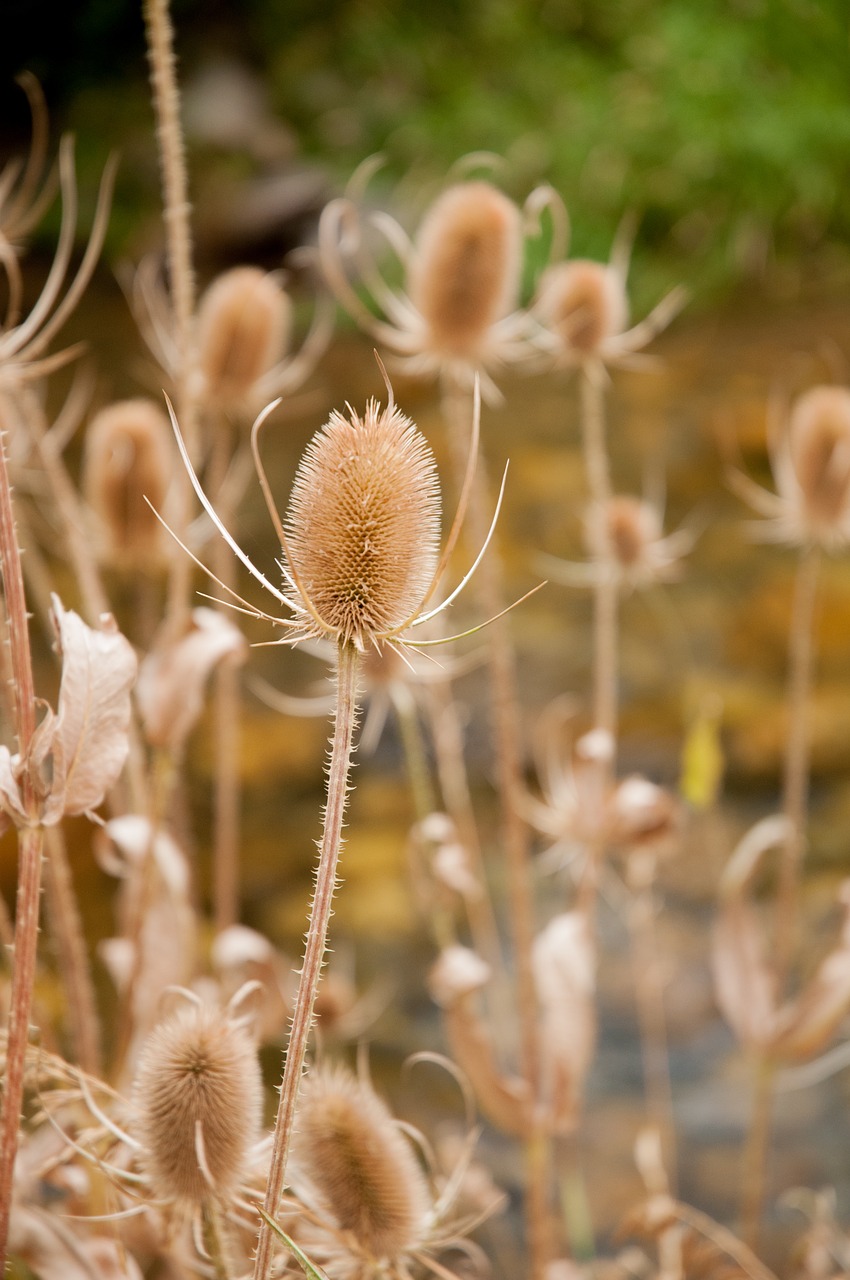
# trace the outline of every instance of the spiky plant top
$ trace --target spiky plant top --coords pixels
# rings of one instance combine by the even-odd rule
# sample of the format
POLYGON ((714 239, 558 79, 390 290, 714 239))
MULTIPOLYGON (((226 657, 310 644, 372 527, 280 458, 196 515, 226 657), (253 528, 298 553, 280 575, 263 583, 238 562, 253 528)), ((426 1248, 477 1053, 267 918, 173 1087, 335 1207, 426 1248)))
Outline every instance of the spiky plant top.
POLYGON ((223 1199, 233 1194, 244 1178, 249 1151, 259 1132, 262 1108, 262 1083, 255 1045, 243 1027, 215 1009, 193 1004, 181 1009, 152 1032, 142 1052, 134 1084, 134 1100, 137 1113, 136 1130, 151 1187, 162 1201, 196 1206, 208 1198, 223 1199))
POLYGON ((346 415, 335 411, 308 446, 297 471, 286 516, 287 538, 293 569, 317 616, 316 627, 360 648, 396 631, 416 615, 433 579, 439 553, 440 497, 436 466, 431 450, 412 422, 392 404, 385 409, 371 399, 362 418, 348 405, 346 415))

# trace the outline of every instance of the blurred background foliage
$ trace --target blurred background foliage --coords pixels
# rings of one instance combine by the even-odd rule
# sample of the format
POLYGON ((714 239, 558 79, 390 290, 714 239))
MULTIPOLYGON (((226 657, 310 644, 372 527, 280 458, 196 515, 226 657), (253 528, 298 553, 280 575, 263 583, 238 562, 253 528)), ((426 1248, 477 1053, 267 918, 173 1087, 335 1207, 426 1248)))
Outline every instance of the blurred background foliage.
MULTIPOLYGON (((753 279, 786 296, 845 283, 850 275, 850 202, 846 198, 850 144, 850 53, 847 0, 460 0, 433 0, 421 6, 395 0, 174 0, 174 17, 185 85, 224 57, 247 69, 267 96, 268 108, 291 129, 298 164, 315 163, 328 177, 328 193, 344 184, 360 160, 379 150, 388 159, 375 194, 414 221, 412 193, 429 192, 457 158, 470 151, 493 150, 508 161, 500 181, 518 198, 545 180, 562 192, 571 211, 574 253, 604 258, 623 212, 639 213, 639 281, 653 300, 670 279, 688 278, 699 300, 753 279)), ((126 157, 113 228, 113 247, 124 248, 141 201, 157 202, 140 8, 130 0, 82 0, 61 4, 11 0, 4 49, 3 104, 11 103, 10 80, 26 66, 44 82, 57 128, 75 128, 81 143, 82 186, 93 186, 107 148, 119 145, 126 157)), ((223 164, 223 157, 194 152, 194 165, 223 164)), ((26 112, 19 102, 10 111, 25 134, 26 112)))

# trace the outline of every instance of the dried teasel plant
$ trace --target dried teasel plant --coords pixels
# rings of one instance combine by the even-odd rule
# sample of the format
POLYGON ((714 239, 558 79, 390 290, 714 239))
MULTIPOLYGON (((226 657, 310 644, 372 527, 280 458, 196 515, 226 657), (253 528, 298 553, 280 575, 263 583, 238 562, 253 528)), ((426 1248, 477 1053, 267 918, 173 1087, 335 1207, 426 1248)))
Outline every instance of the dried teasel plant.
POLYGON ((292 1199, 298 1211, 292 1231, 309 1256, 342 1280, 348 1277, 406 1277, 414 1264, 442 1278, 452 1274, 438 1259, 439 1252, 456 1247, 477 1258, 477 1250, 463 1237, 499 1206, 498 1194, 470 1215, 458 1214, 454 1206, 471 1158, 474 1133, 462 1144, 454 1167, 439 1189, 424 1172, 407 1127, 401 1127, 369 1081, 340 1066, 320 1066, 307 1073, 299 1104, 297 1133, 292 1150, 292 1199))
POLYGON ((143 1217, 152 1226, 156 1247, 166 1253, 183 1250, 186 1231, 191 1230, 195 1253, 188 1265, 206 1264, 216 1276, 231 1276, 245 1233, 251 1231, 250 1215, 262 1181, 266 1148, 261 1133, 263 1097, 262 1078, 246 1005, 253 983, 237 992, 224 1010, 205 1003, 192 991, 171 988, 180 1003, 149 1032, 136 1063, 129 1099, 62 1062, 56 1064, 59 1081, 49 1092, 39 1092, 44 1116, 65 1142, 67 1150, 100 1172, 117 1192, 123 1206, 108 1214, 89 1216, 90 1221, 143 1217))
POLYGON ((115 402, 103 408, 91 419, 86 431, 82 489, 97 524, 98 539, 104 559, 122 568, 146 569, 164 557, 163 530, 152 509, 165 510, 173 466, 173 446, 168 421, 161 407, 146 398, 115 402))
POLYGON ((496 402, 501 398, 492 376, 502 368, 541 360, 540 327, 519 301, 526 222, 536 231, 542 209, 556 200, 548 187, 531 194, 523 211, 489 181, 469 180, 450 185, 428 208, 412 242, 396 221, 381 212, 363 217, 354 198, 333 200, 323 212, 319 229, 319 260, 333 293, 358 324, 395 357, 398 367, 415 376, 440 377, 445 384, 470 389, 477 375, 486 399, 496 402), (387 285, 374 261, 368 241, 368 231, 378 231, 399 258, 406 275, 403 291, 387 285), (375 315, 361 300, 348 278, 348 264, 382 316, 375 315))
POLYGON ((458 510, 443 552, 439 553, 439 490, 433 456, 412 422, 397 410, 388 380, 389 402, 384 410, 372 400, 362 418, 349 407, 347 415, 335 413, 311 442, 296 473, 286 517, 281 521, 259 454, 258 434, 268 410, 253 424, 252 443, 259 480, 282 550, 285 591, 279 590, 252 562, 224 525, 197 478, 174 419, 176 437, 195 491, 223 538, 251 574, 292 616, 278 619, 255 609, 229 589, 240 608, 285 629, 284 644, 312 638, 333 640, 337 649, 337 700, 316 889, 287 1053, 271 1166, 254 1272, 256 1280, 265 1280, 272 1257, 268 1218, 276 1212, 282 1191, 300 1081, 327 938, 358 707, 357 685, 360 654, 373 644, 386 644, 402 653, 442 642, 414 639, 413 631, 451 606, 483 557, 496 521, 465 578, 442 602, 429 608, 459 534, 473 476, 478 433, 479 397, 475 397, 473 444, 458 510))

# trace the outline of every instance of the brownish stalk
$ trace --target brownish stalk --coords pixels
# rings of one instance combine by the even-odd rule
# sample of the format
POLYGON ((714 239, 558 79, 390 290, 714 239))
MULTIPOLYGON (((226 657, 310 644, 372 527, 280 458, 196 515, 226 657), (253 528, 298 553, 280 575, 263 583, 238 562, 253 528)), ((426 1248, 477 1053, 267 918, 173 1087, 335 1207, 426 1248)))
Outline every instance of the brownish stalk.
MULTIPOLYGON (((213 864, 213 912, 216 931, 222 931, 239 920, 239 852, 241 785, 239 762, 241 716, 241 687, 239 671, 231 662, 223 662, 216 669, 214 685, 214 710, 216 730, 215 763, 215 810, 213 864)), ((222 416, 213 425, 213 445, 207 484, 211 493, 217 497, 219 514, 226 527, 235 531, 236 519, 235 505, 229 498, 225 482, 232 455, 229 426, 222 416)), ((225 588, 236 588, 235 560, 226 543, 216 538, 213 554, 213 571, 225 588)))
MULTIPOLYGON (((612 575, 603 574, 596 585, 594 593, 594 626, 593 719, 594 727, 607 730, 616 741, 618 710, 617 646, 618 642, 618 587, 612 575)), ((605 438, 604 405, 604 374, 601 370, 583 368, 580 377, 582 434, 588 490, 593 507, 603 507, 610 501, 612 493, 608 455, 605 438)))
POLYGON ((793 955, 797 928, 798 895, 804 851, 809 782, 810 739, 808 724, 808 705, 811 693, 813 660, 813 625, 820 561, 820 548, 811 544, 801 552, 796 577, 790 637, 787 703, 788 725, 785 749, 783 781, 783 813, 789 823, 789 833, 784 845, 780 867, 776 914, 775 961, 778 995, 781 996, 793 955))
POLYGON ((634 964, 635 988, 648 1114, 659 1135, 668 1188, 675 1194, 677 1181, 676 1166, 676 1140, 668 1048, 667 1023, 656 924, 657 908, 653 890, 656 872, 655 857, 650 854, 633 854, 629 867, 631 952, 634 964))
MULTIPOLYGON (((808 800, 810 744, 808 722, 808 705, 811 693, 813 660, 813 625, 821 551, 815 544, 803 548, 797 569, 789 644, 789 664, 787 694, 788 720, 783 773, 783 814, 788 821, 788 834, 783 846, 778 885, 774 939, 774 969, 777 999, 781 1001, 794 954, 798 928, 798 898, 804 851, 808 800)), ((772 1119, 775 1072, 773 1063, 761 1056, 755 1066, 753 1108, 744 1159, 744 1176, 741 1209, 743 1239, 753 1249, 757 1248, 764 1195, 772 1119)))
MULTIPOLYGON (((324 960, 342 836, 342 827, 348 791, 354 733, 357 719, 357 681, 359 660, 356 649, 349 643, 341 643, 338 650, 337 671, 337 695, 322 834, 305 951, 291 1025, 274 1134, 274 1142, 263 1209, 272 1219, 276 1214, 285 1186, 286 1168, 300 1086, 313 1016, 313 1009, 324 960)), ((267 1280, 271 1263, 272 1237, 268 1224, 264 1219, 260 1226, 252 1280, 267 1280)))
MULTIPOLYGON (((492 714, 497 772, 502 810, 502 823, 516 980, 522 1076, 537 1097, 540 1065, 540 1053, 536 990, 532 964, 532 948, 535 926, 528 830, 521 813, 524 793, 515 657, 507 617, 495 617, 505 608, 497 556, 485 556, 477 575, 479 595, 486 616, 497 618, 488 630, 492 714)), ((531 1134, 527 1148, 526 1220, 532 1280, 538 1280, 550 1258, 549 1170, 551 1161, 545 1150, 547 1139, 542 1130, 531 1134)), ((442 405, 454 448, 455 473, 462 477, 466 426, 472 418, 468 401, 457 388, 445 385, 442 405)), ((487 478, 482 458, 478 461, 469 507, 469 531, 475 545, 483 543, 487 529, 487 478)))
POLYGON ((45 872, 48 916, 59 963, 59 969, 67 1006, 67 1026, 77 1063, 87 1074, 100 1074, 101 1050, 100 1026, 90 964, 63 833, 60 827, 53 827, 46 830, 47 854, 45 872))
MULTIPOLYGON (((43 830, 39 824, 20 829, 14 959, 8 1031, 5 1081, 0 1119, 0 1275, 5 1269, 13 1177, 23 1093, 23 1076, 36 964, 43 841, 43 830)), ((15 690, 17 739, 21 756, 27 755, 36 726, 35 698, 22 571, 14 520, 4 441, 0 437, 0 552, 15 690)), ((35 814, 36 806, 28 771, 23 771, 21 796, 28 812, 35 814)))
MULTIPOLYGON (((190 458, 197 459, 199 442, 198 405, 194 376, 195 350, 194 338, 195 288, 189 215, 190 209, 183 137, 179 114, 180 102, 176 77, 173 30, 169 14, 169 0, 143 0, 161 168, 170 299, 172 307, 177 364, 175 372, 175 405, 190 458)), ((169 588, 169 620, 177 630, 181 626, 188 608, 192 568, 189 557, 177 556, 172 559, 169 588)), ((174 519, 175 532, 182 538, 189 521, 191 506, 191 484, 182 469, 178 480, 179 496, 174 519)))

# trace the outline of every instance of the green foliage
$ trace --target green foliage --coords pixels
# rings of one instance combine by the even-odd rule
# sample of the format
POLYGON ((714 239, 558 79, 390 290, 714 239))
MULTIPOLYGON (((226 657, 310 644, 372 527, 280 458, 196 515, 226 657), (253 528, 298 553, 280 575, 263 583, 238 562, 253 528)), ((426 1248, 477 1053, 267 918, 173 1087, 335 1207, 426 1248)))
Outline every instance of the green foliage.
POLYGON ((848 238, 850 209, 841 199, 850 151, 850 63, 845 0, 483 0, 458 6, 443 0, 415 7, 402 0, 340 0, 329 6, 294 5, 284 31, 276 4, 266 5, 265 30, 276 103, 295 124, 310 149, 331 163, 342 180, 364 156, 379 150, 388 157, 390 174, 434 178, 468 150, 490 149, 508 158, 508 182, 519 196, 537 181, 549 180, 564 194, 572 212, 576 252, 605 257, 617 221, 627 208, 641 213, 641 246, 652 255, 683 255, 714 280, 758 268, 766 257, 791 258, 848 238))

